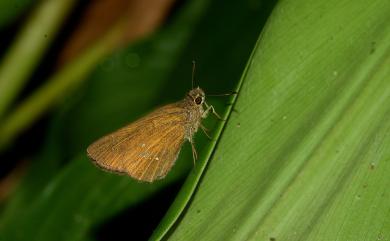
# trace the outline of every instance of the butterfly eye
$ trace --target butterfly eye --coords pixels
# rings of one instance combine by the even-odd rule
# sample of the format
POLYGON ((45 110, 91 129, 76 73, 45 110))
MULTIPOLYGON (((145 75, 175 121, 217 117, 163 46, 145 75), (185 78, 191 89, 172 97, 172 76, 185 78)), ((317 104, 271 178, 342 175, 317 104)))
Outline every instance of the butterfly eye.
POLYGON ((195 103, 198 105, 202 104, 203 100, 202 97, 199 96, 195 98, 195 103))

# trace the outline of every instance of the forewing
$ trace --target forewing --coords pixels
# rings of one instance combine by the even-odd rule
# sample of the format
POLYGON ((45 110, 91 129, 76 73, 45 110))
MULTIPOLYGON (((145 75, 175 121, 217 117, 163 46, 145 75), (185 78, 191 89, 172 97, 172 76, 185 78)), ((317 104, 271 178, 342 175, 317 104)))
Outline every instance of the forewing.
POLYGON ((185 138, 185 127, 187 116, 186 111, 178 103, 162 107, 137 121, 108 135, 106 135, 89 146, 87 150, 89 157, 93 159, 97 165, 107 170, 116 172, 125 173, 138 180, 150 182, 165 177, 175 162, 185 138))

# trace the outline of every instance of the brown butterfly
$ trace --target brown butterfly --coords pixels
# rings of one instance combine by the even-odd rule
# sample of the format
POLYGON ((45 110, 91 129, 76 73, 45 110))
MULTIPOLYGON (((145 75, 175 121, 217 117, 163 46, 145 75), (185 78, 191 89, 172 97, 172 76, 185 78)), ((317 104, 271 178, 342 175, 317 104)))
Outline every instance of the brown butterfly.
POLYGON ((197 153, 194 145, 193 138, 199 127, 207 134, 205 129, 201 123, 202 118, 206 118, 210 111, 221 120, 221 118, 215 111, 213 107, 205 102, 205 94, 203 90, 198 87, 189 91, 185 98, 178 102, 161 107, 142 118, 116 131, 101 138, 89 146, 87 149, 88 156, 100 167, 106 170, 120 173, 124 173, 140 181, 152 182, 165 177, 174 164, 178 156, 183 143, 187 140, 191 143, 194 162, 197 158, 197 153))

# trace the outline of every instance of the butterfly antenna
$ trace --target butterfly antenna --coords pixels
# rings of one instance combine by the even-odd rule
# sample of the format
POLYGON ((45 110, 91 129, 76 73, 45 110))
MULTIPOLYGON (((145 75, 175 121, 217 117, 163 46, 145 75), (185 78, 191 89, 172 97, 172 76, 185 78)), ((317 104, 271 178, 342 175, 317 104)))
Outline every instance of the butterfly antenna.
POLYGON ((196 63, 194 59, 192 62, 192 90, 194 88, 194 84, 195 72, 196 63))
POLYGON ((229 93, 217 94, 208 94, 205 96, 229 96, 234 95, 239 93, 235 91, 233 91, 229 93))

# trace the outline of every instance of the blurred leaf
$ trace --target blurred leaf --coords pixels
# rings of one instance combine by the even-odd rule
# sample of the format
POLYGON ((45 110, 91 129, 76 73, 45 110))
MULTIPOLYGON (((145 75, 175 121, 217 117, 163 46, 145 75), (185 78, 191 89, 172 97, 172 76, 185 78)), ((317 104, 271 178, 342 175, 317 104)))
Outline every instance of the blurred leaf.
MULTIPOLYGON (((179 220, 166 238, 172 240, 390 240, 389 192, 390 152, 390 24, 390 2, 385 0, 368 1, 329 1, 287 0, 281 2, 272 14, 253 54, 242 80, 243 84, 233 111, 212 158, 191 201, 179 220)), ((171 209, 162 225, 170 220, 171 209)))
MULTIPOLYGON (((4 118, 4 113, 9 110, 10 106, 23 88, 32 73, 40 61, 52 41, 58 32, 64 20, 73 6, 76 0, 58 0, 54 1, 48 0, 43 0, 27 19, 21 31, 20 31, 2 59, 0 63, 0 118, 4 118)), ((0 139, 0 150, 2 150, 2 142, 5 142, 0 139)))
POLYGON ((59 60, 62 64, 76 57, 93 43, 99 39, 119 22, 124 24, 119 44, 122 45, 132 42, 151 33, 164 21, 167 14, 175 1, 173 0, 151 0, 147 1, 141 0, 102 0, 98 1, 91 1, 72 35, 64 48, 64 50, 60 55, 59 60))
MULTIPOLYGON (((5 239, 22 240, 28 237, 37 240, 78 240, 83 239, 92 225, 96 225, 124 208, 142 201, 163 187, 183 177, 193 165, 189 148, 186 144, 175 167, 166 179, 153 185, 136 183, 127 177, 113 175, 102 172, 92 165, 85 156, 85 147, 95 139, 135 119, 156 106, 182 98, 191 85, 191 61, 196 58, 198 65, 196 76, 197 82, 209 93, 221 93, 231 91, 239 78, 259 33, 271 6, 264 7, 249 1, 242 3, 215 1, 207 5, 208 1, 197 0, 177 10, 181 13, 172 20, 172 24, 147 41, 117 52, 101 64, 91 76, 83 89, 72 95, 59 111, 53 121, 49 137, 42 154, 35 161, 28 176, 8 205, 1 219, 0 232, 5 239), (32 220, 41 220, 42 225, 37 227, 32 220), (214 29, 223 29, 226 24, 230 27, 217 33, 214 29), (60 163, 72 160, 61 168, 60 163), (260 22, 252 21, 255 16, 260 22), (230 17, 236 13, 237 19, 230 17), (226 53, 228 47, 233 49, 226 53), (19 231, 15 232, 16 225, 19 231)), ((205 157, 215 144, 200 135, 197 139, 197 147, 201 157, 205 157)), ((221 114, 227 99, 211 100, 221 114)), ((210 119, 205 123, 212 129, 216 122, 210 119)), ((199 163, 206 161, 200 158, 199 163)))
POLYGON ((5 0, 0 0, 0 29, 1 29, 8 24, 13 21, 18 17, 30 7, 32 3, 36 2, 37 1, 29 0, 19 0, 15 1, 5 0))

